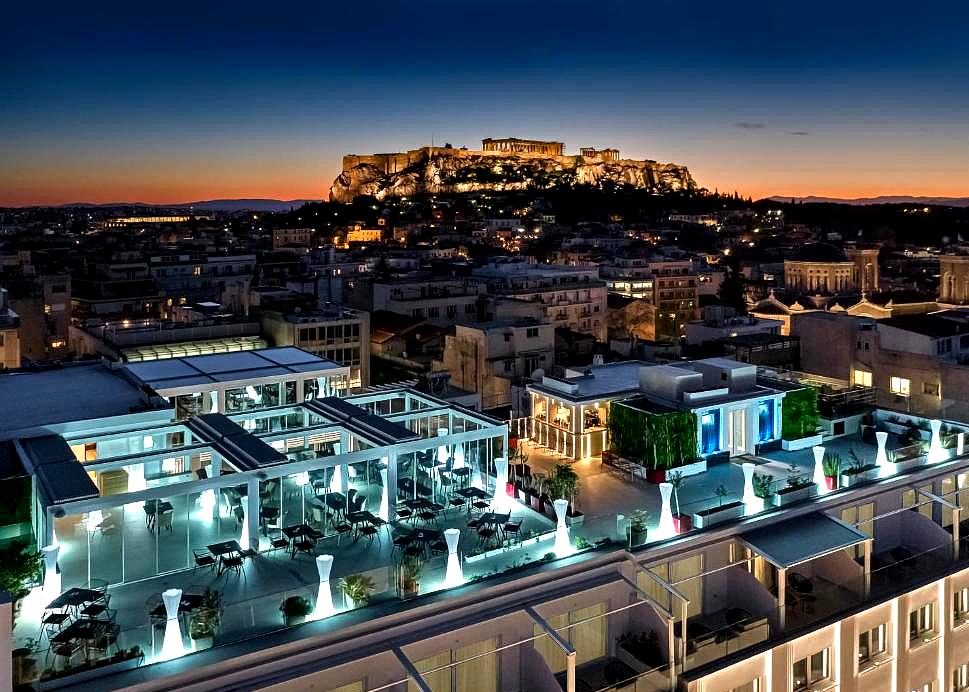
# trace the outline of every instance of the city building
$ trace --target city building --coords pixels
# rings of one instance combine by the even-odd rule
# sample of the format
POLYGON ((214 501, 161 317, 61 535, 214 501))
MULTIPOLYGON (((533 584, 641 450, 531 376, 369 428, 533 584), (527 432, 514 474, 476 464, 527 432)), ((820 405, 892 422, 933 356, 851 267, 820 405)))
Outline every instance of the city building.
POLYGON ((193 312, 192 306, 173 307, 173 314, 180 319, 168 320, 149 318, 137 320, 106 320, 90 319, 70 326, 70 338, 73 352, 80 356, 98 355, 116 361, 133 362, 265 348, 269 344, 260 335, 260 326, 258 322, 230 315, 208 314, 188 320, 181 319, 182 314, 193 312))
POLYGON ((668 338, 677 338, 683 334, 687 322, 699 319, 699 290, 700 282, 691 260, 658 260, 636 257, 614 257, 609 262, 600 264, 599 272, 610 292, 624 297, 642 300, 655 308, 652 336, 644 337, 653 340, 668 338))
POLYGON ((138 386, 152 392, 171 403, 177 420, 210 413, 238 413, 298 403, 348 390, 349 368, 321 358, 295 347, 281 347, 241 352, 204 355, 126 364, 121 371, 138 386))
POLYGON ((324 304, 316 307, 285 310, 261 308, 258 313, 264 335, 271 338, 275 346, 294 346, 340 364, 349 368, 349 385, 352 390, 368 387, 370 380, 370 326, 368 313, 336 305, 324 304))
POLYGON ((19 315, 10 308, 6 289, 0 288, 0 369, 20 368, 21 364, 20 335, 19 337, 20 321, 19 315))
POLYGON ((21 274, 4 280, 3 286, 7 291, 8 307, 20 317, 19 344, 21 358, 26 362, 44 362, 66 357, 71 351, 69 329, 71 321, 71 276, 61 271, 41 274, 21 274))
POLYGON ((708 306, 703 309, 703 319, 698 321, 691 321, 686 324, 686 343, 690 345, 699 345, 710 342, 716 342, 739 336, 755 334, 780 335, 783 322, 779 320, 762 318, 751 316, 738 316, 733 308, 721 306, 708 306))
POLYGON ((452 384, 463 389, 481 394, 482 406, 486 410, 510 406, 513 417, 518 417, 528 410, 527 401, 524 395, 524 384, 537 374, 553 365, 555 356, 555 330, 551 325, 532 319, 521 319, 474 323, 459 323, 454 325, 454 333, 445 337, 442 359, 434 368, 449 371, 452 384))
POLYGON ((515 258, 501 258, 474 269, 471 275, 485 284, 488 294, 541 303, 543 307, 545 320, 555 327, 561 327, 593 335, 599 341, 607 340, 607 292, 605 283, 599 280, 597 269, 532 263, 515 258))
POLYGON ((176 250, 165 252, 154 252, 149 255, 148 263, 151 276, 173 305, 182 305, 210 301, 223 303, 227 292, 246 290, 251 284, 256 267, 256 255, 247 253, 215 253, 176 250))
POLYGON ((278 228, 272 230, 272 246, 273 250, 302 249, 312 248, 315 231, 311 228, 278 228))
POLYGON ((436 279, 428 277, 382 281, 362 278, 347 282, 345 289, 346 303, 351 306, 371 313, 380 310, 394 312, 427 321, 438 326, 448 326, 458 320, 466 320, 476 317, 478 297, 482 291, 481 282, 468 279, 436 279))
POLYGON ((582 459, 599 455, 610 446, 607 422, 611 407, 621 405, 651 414, 690 410, 696 415, 697 449, 691 451, 691 458, 727 453, 731 456, 754 453, 759 447, 779 440, 781 432, 779 424, 785 391, 757 383, 757 367, 720 357, 665 365, 651 365, 637 361, 627 361, 575 370, 567 370, 564 377, 544 376, 540 381, 526 386, 531 398, 531 418, 523 435, 541 446, 574 459, 582 459))
POLYGON ((852 248, 843 249, 827 243, 809 243, 795 250, 790 259, 784 259, 784 279, 786 288, 825 294, 855 291, 874 292, 879 290, 878 249, 852 248))
POLYGON ((969 303, 969 255, 947 255, 939 256, 939 302, 954 305, 961 305, 969 303))

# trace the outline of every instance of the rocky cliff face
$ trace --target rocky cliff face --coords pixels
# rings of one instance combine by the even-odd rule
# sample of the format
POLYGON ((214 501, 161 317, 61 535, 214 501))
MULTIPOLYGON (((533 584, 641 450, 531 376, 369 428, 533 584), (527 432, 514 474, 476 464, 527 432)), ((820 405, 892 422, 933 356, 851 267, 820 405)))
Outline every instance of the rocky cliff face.
POLYGON ((658 191, 678 191, 695 189, 696 185, 687 168, 677 164, 630 160, 600 161, 580 156, 563 156, 545 157, 533 155, 522 156, 455 149, 429 152, 401 170, 389 173, 376 162, 364 161, 351 165, 341 172, 330 188, 330 200, 346 203, 359 195, 371 195, 379 199, 427 193, 436 194, 482 191, 509 191, 546 188, 558 185, 599 185, 605 181, 658 191))

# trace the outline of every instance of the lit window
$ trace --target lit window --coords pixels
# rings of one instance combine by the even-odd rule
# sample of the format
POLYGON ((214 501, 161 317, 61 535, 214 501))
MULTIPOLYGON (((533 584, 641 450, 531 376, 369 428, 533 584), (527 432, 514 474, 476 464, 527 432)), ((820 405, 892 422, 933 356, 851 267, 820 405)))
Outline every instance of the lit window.
POLYGON ((898 377, 893 375, 890 379, 890 391, 894 394, 906 397, 908 397, 910 393, 910 379, 898 377))
POLYGON ((969 619, 969 588, 962 588, 954 594, 953 600, 954 604, 953 608, 954 612, 954 621, 956 625, 962 624, 969 619))
POLYGON ((934 603, 927 603, 916 609, 910 612, 910 640, 923 639, 928 639, 934 636, 935 632, 934 625, 934 603))
POLYGON ((805 690, 829 677, 830 673, 829 650, 826 648, 808 657, 795 662, 792 669, 794 690, 805 690))
POLYGON ((872 373, 867 371, 859 370, 855 370, 853 380, 854 384, 858 386, 871 387, 872 385, 872 373))
POLYGON ((873 665, 878 656, 886 653, 887 649, 887 628, 886 624, 881 624, 874 628, 863 632, 859 635, 858 650, 859 670, 863 670, 873 665))
POLYGON ((953 692, 964 692, 969 690, 969 663, 964 663, 953 671, 953 692))

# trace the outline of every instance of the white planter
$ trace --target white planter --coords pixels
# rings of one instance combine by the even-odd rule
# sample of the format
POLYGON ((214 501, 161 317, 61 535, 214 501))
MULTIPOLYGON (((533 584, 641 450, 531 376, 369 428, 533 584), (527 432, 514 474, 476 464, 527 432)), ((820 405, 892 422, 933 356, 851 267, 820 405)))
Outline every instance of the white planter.
POLYGON ((665 477, 668 479, 669 473, 673 472, 681 473, 683 477, 701 474, 707 470, 707 463, 706 459, 700 459, 702 460, 666 471, 665 477))
POLYGON ((820 445, 823 440, 822 435, 819 434, 794 440, 782 440, 782 449, 786 451, 796 451, 820 445))
POLYGON ((703 514, 695 512, 692 516, 693 527, 702 529, 720 523, 743 517, 745 512, 746 506, 743 502, 738 501, 734 501, 728 505, 721 507, 716 506, 705 510, 703 514))
POLYGON ((782 507, 808 499, 817 495, 818 491, 818 485, 813 483, 811 485, 793 490, 782 489, 774 492, 771 496, 770 501, 773 506, 782 507))
POLYGON ((195 652, 211 648, 213 645, 215 639, 211 636, 207 636, 209 637, 192 638, 195 652))
POLYGON ((515 550, 524 547, 535 545, 539 543, 554 540, 555 534, 555 530, 547 533, 532 537, 524 540, 519 544, 508 547, 500 547, 474 555, 466 555, 464 561, 470 564, 509 552, 509 550, 515 550))

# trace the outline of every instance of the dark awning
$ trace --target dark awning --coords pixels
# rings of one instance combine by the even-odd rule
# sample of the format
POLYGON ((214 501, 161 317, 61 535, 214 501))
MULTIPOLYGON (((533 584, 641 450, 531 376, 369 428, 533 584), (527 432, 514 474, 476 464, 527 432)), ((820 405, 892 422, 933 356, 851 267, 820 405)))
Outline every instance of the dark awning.
POLYGON ((753 550, 772 564, 779 568, 788 568, 837 551, 846 548, 863 543, 870 538, 859 530, 823 513, 817 512, 796 517, 741 534, 740 538, 753 550))

